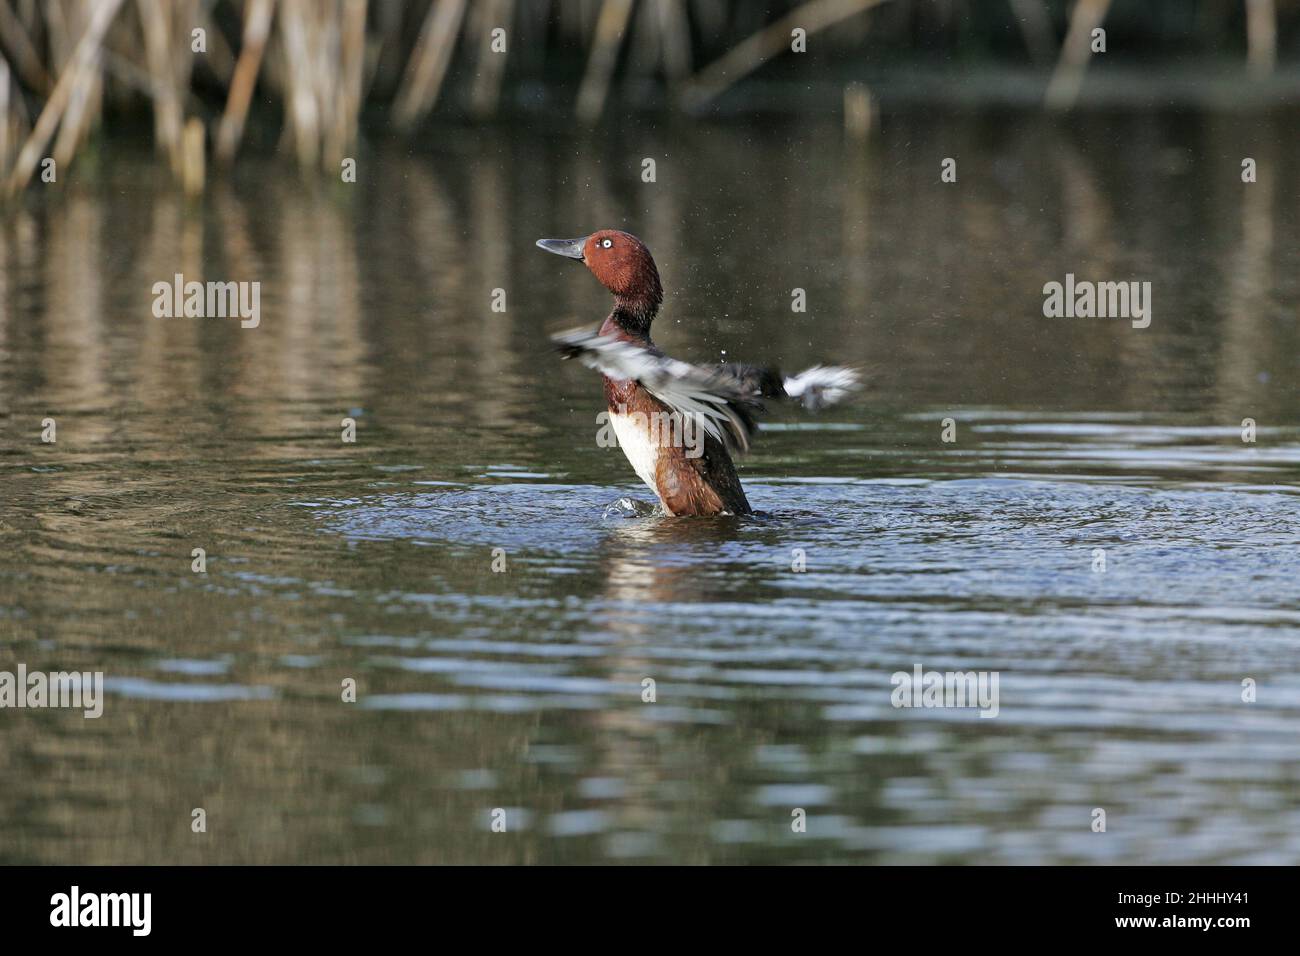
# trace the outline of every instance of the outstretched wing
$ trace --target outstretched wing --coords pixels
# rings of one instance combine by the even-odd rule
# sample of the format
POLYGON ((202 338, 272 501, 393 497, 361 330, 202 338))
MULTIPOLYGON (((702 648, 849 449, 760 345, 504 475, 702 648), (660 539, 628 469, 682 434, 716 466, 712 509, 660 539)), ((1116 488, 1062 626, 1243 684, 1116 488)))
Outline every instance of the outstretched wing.
POLYGON ((786 398, 799 401, 806 409, 815 410, 841 402, 862 387, 860 372, 852 367, 816 365, 794 376, 784 376, 775 368, 733 363, 722 366, 741 386, 746 393, 767 398, 786 398))
POLYGON ((757 394, 723 366, 710 369, 685 363, 613 336, 604 336, 585 328, 551 336, 553 343, 564 358, 573 358, 613 379, 634 380, 676 413, 691 419, 730 450, 745 452, 757 427, 754 416, 763 409, 757 394))
POLYGON ((861 376, 857 369, 850 367, 816 365, 798 374, 784 379, 783 385, 787 396, 798 400, 810 411, 842 402, 862 387, 861 376))
POLYGON ((733 363, 708 368, 685 363, 614 336, 605 335, 583 328, 553 335, 551 340, 564 358, 574 358, 614 379, 635 380, 675 412, 694 418, 705 431, 733 450, 746 451, 757 428, 753 415, 764 410, 761 398, 787 398, 797 400, 810 411, 841 402, 862 387, 859 370, 849 367, 816 365, 794 376, 784 377, 777 369, 733 363))

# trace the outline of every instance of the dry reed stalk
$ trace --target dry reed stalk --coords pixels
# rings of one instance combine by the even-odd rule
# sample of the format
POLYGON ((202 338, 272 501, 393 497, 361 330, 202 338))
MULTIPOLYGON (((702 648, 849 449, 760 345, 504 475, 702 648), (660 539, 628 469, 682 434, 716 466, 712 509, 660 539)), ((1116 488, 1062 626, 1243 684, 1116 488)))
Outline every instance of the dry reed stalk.
POLYGON ((61 72, 66 65, 72 51, 71 33, 66 22, 66 15, 63 5, 64 0, 48 0, 43 10, 52 69, 56 72, 61 72))
POLYGON ((181 172, 180 142, 182 123, 182 107, 174 84, 176 73, 172 58, 173 36, 172 5, 161 0, 138 0, 138 7, 144 34, 146 58, 153 96, 156 146, 165 152, 174 173, 179 176, 181 172))
POLYGON ((205 127, 202 121, 196 117, 192 117, 186 122, 182 135, 181 157, 182 161, 180 178, 185 193, 191 197, 199 195, 203 192, 205 176, 205 127))
POLYGON ((8 64, 4 57, 0 54, 0 175, 8 166, 11 137, 10 137, 11 119, 10 106, 11 74, 8 64))
POLYGON ((675 85, 689 75, 692 67, 690 25, 685 0, 655 0, 659 23, 661 57, 665 73, 669 83, 675 85))
POLYGON ((96 55, 81 72, 71 92, 53 148, 52 155, 58 167, 66 166, 74 156, 88 127, 93 108, 95 77, 99 69, 100 51, 96 51, 96 55))
MULTIPOLYGON (((70 163, 83 141, 87 138, 99 114, 101 104, 102 88, 101 66, 103 57, 103 48, 96 48, 92 61, 85 65, 73 89, 54 144, 53 157, 58 167, 70 163)), ((88 23, 93 0, 84 0, 79 4, 70 8, 69 25, 80 36, 88 23)))
MULTIPOLYGON (((27 128, 30 124, 30 117, 27 111, 25 101, 12 70, 9 75, 10 80, 9 109, 6 115, 11 119, 13 124, 10 136, 10 150, 16 149, 25 136, 27 128)), ((0 182, 3 178, 3 174, 6 164, 0 162, 0 182)), ((0 54, 0 63, 5 60, 0 54)))
POLYGON ((305 70, 293 80, 305 84, 315 99, 316 113, 320 118, 320 159, 327 167, 337 167, 354 141, 360 109, 360 94, 364 55, 364 37, 366 13, 366 0, 334 0, 324 5, 318 3, 311 7, 305 25, 307 65, 305 70))
POLYGON ((47 93, 51 85, 51 81, 21 20, 16 16, 7 0, 0 0, 0 39, 5 45, 13 59, 13 65, 18 75, 27 86, 38 93, 47 93))
POLYGON ((845 87, 843 96, 844 104, 844 122, 847 135, 853 140, 864 141, 869 137, 875 124, 876 112, 870 92, 866 85, 859 83, 850 83, 845 87))
POLYGON ((245 18, 240 53, 232 76, 226 105, 219 127, 216 144, 216 155, 219 161, 230 163, 237 152, 271 28, 275 0, 250 0, 245 10, 245 18))
MULTIPOLYGON (((365 35, 368 0, 343 0, 342 32, 340 45, 339 93, 341 105, 338 111, 340 154, 351 147, 355 144, 362 105, 366 44, 365 35)), ((334 159, 343 159, 341 154, 334 159)))
POLYGON ((622 42, 632 10, 632 0, 604 0, 598 18, 591 52, 577 99, 576 112, 582 122, 590 123, 595 121, 603 111, 622 42))
POLYGON ((309 9, 304 0, 284 0, 281 6, 281 37, 286 66, 287 99, 286 120, 286 134, 292 138, 300 166, 307 167, 319 162, 321 133, 317 97, 311 77, 313 66, 310 45, 309 9))
POLYGON ((659 23, 655 6, 652 1, 636 5, 629 29, 630 43, 624 71, 629 75, 639 77, 647 76, 653 73, 659 63, 661 39, 659 35, 659 23))
POLYGON ((311 50, 314 62, 312 81, 317 101, 318 113, 322 118, 321 131, 321 161, 328 166, 337 166, 344 152, 346 132, 345 106, 342 98, 341 51, 341 12, 336 9, 334 16, 316 16, 313 21, 311 50))
POLYGON ((285 75, 291 107, 286 132, 292 137, 300 164, 305 167, 321 163, 336 167, 354 140, 360 108, 360 90, 364 62, 365 0, 330 0, 326 3, 285 0, 281 7, 280 21, 284 40, 285 75))
POLYGON ((509 49, 509 39, 504 51, 498 52, 492 49, 494 29, 501 28, 509 34, 514 0, 481 0, 481 5, 476 8, 478 24, 478 68, 470 97, 470 108, 473 115, 480 118, 494 115, 498 105, 502 82, 509 49))
POLYGON ((1060 57, 1045 94, 1045 105, 1051 109, 1068 109, 1076 101, 1084 73, 1091 55, 1091 32, 1101 25, 1109 9, 1110 0, 1078 0, 1072 12, 1069 28, 1061 49, 1060 57))
POLYGON ((1276 11, 1274 0, 1246 0, 1248 54, 1247 59, 1251 75, 1257 78, 1266 76, 1272 72, 1276 61, 1277 33, 1276 11))
POLYGON ((715 99, 738 81, 774 57, 790 48, 791 32, 801 27, 809 36, 850 17, 882 4, 887 0, 809 0, 779 20, 761 29, 703 68, 687 82, 682 95, 683 105, 690 109, 699 109, 715 99))
POLYGON ((86 64, 92 63, 97 55, 105 33, 124 0, 102 0, 93 7, 90 21, 62 71, 31 133, 24 144, 5 184, 5 194, 12 196, 26 186, 55 130, 86 64))
POLYGON ((416 47, 408 61, 395 103, 395 122, 399 129, 410 130, 430 112, 436 102, 450 63, 466 8, 466 0, 440 0, 431 7, 422 27, 416 47))

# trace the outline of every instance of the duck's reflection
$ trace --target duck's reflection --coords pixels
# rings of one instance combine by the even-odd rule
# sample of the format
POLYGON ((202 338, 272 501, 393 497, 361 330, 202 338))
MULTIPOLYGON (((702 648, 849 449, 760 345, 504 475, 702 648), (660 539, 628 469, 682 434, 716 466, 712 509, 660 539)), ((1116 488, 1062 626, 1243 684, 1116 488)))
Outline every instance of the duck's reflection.
POLYGON ((708 862, 711 842, 703 838, 667 847, 658 843, 658 835, 708 828, 711 814, 701 813, 697 822, 669 819, 669 808, 709 800, 705 789, 693 796, 684 791, 718 787, 719 779, 702 780, 696 771, 703 764, 723 768, 733 762, 703 758, 698 751, 709 746, 710 737, 699 733, 700 721, 709 718, 699 693, 700 679, 678 682, 673 671, 682 666, 682 654, 672 628, 685 603, 714 604, 720 596, 709 567, 755 519, 730 516, 676 518, 659 515, 611 522, 598 550, 604 577, 599 613, 592 620, 609 643, 600 662, 605 680, 628 695, 623 703, 591 712, 592 750, 589 772, 596 778, 618 781, 620 797, 606 804, 610 852, 653 856, 671 850, 674 860, 708 862), (689 685, 691 698, 679 696, 689 685), (623 842, 628 834, 637 834, 634 841, 623 842))

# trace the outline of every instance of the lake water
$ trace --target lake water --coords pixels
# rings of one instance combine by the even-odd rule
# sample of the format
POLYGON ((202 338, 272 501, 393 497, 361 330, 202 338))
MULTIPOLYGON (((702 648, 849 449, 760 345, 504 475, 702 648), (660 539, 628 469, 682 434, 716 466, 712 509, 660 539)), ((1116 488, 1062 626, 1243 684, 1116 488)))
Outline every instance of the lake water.
POLYGON ((414 147, 374 144, 360 155, 358 184, 304 183, 286 163, 248 159, 195 204, 174 194, 149 156, 115 144, 40 186, 0 224, 0 669, 103 671, 104 716, 65 710, 0 710, 0 860, 7 863, 788 862, 1300 863, 1300 187, 1290 114, 918 115, 890 116, 867 147, 817 120, 628 125, 591 134, 562 128, 444 129, 414 147), (673 520, 610 508, 622 498, 651 499, 618 450, 598 447, 599 378, 548 353, 547 333, 604 317, 609 298, 584 269, 532 246, 611 225, 640 234, 656 255, 668 294, 655 340, 682 359, 860 363, 870 380, 858 403, 815 416, 775 408, 740 474, 759 516, 673 520), (260 281, 260 321, 154 318, 152 286, 179 273, 193 280, 260 281), (1089 280, 1152 282, 1152 321, 1043 317, 1043 285, 1070 274, 1089 280), (894 708, 891 674, 924 670, 997 672, 997 717, 966 709, 894 708), (942 158, 957 159, 957 183, 939 181, 942 158), (1241 183, 1242 158, 1256 159, 1258 182, 1241 183), (793 288, 806 290, 807 313, 791 312, 793 288), (356 420, 356 443, 341 441, 342 419, 356 420))

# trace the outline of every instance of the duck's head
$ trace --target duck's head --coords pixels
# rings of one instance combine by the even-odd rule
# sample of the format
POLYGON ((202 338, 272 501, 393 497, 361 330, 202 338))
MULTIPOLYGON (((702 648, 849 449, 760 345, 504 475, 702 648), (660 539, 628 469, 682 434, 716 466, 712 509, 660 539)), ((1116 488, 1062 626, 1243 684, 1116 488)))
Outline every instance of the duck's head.
POLYGON ((578 239, 568 240, 543 239, 536 242, 537 246, 549 252, 583 262, 593 274, 616 298, 616 309, 627 313, 629 318, 648 327, 662 301, 662 289, 656 265, 647 247, 636 237, 624 231, 605 229, 578 239))

